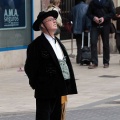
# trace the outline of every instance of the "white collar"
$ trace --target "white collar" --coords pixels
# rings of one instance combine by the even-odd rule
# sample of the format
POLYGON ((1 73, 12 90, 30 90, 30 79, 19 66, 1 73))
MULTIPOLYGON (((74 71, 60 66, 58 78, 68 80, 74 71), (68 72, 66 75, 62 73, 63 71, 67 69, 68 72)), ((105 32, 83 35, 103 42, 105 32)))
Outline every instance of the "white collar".
POLYGON ((49 42, 54 42, 55 43, 54 37, 53 39, 50 35, 44 33, 45 36, 49 42))
POLYGON ((49 35, 44 33, 45 36, 48 41, 51 45, 58 59, 62 60, 64 56, 63 52, 58 42, 56 40, 56 44, 54 39, 55 38, 53 38, 49 35))

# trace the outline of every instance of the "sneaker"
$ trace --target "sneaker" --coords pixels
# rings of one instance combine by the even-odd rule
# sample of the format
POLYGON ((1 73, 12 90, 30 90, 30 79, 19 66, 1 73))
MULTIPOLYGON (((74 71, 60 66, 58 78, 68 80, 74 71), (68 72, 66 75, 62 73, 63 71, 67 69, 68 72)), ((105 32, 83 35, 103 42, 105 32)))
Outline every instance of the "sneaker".
POLYGON ((88 65, 88 69, 94 69, 98 67, 98 65, 93 64, 89 66, 88 65))
POLYGON ((108 68, 109 66, 109 64, 104 64, 103 68, 108 68))

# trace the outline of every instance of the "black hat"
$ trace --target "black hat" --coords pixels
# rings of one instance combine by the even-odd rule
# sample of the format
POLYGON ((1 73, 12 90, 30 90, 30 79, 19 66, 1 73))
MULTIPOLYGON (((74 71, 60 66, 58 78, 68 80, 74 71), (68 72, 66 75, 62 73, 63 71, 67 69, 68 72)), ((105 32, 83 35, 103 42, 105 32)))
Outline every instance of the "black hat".
POLYGON ((34 21, 32 28, 33 26, 34 31, 39 31, 40 29, 40 25, 43 21, 44 19, 50 16, 54 16, 52 17, 57 18, 58 16, 58 12, 54 10, 50 10, 52 11, 46 11, 48 12, 43 11, 39 13, 35 22, 34 21))

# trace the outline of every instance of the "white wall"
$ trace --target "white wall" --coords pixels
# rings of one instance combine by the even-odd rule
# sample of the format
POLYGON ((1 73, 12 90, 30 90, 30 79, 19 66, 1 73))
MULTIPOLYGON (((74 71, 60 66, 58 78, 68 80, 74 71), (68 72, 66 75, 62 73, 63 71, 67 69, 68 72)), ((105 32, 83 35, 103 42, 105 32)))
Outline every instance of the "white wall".
POLYGON ((4 69, 9 68, 18 67, 18 68, 23 66, 25 61, 26 55, 26 50, 24 49, 22 50, 16 50, 8 51, 0 52, 0 69, 4 69))
POLYGON ((118 0, 118 6, 120 6, 120 0, 118 0))
MULTIPOLYGON (((34 0, 34 22, 36 20, 38 15, 41 10, 41 0, 34 0)), ((40 35, 40 31, 35 31, 34 34, 34 38, 35 38, 40 35)))

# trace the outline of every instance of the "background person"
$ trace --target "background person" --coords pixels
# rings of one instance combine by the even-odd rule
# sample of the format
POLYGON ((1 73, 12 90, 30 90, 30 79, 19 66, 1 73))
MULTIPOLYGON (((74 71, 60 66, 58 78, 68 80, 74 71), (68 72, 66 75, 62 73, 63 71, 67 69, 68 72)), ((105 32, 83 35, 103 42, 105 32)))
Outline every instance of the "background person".
POLYGON ((109 40, 110 26, 111 18, 114 16, 115 12, 114 4, 112 0, 92 0, 89 5, 88 11, 87 14, 89 18, 90 18, 92 22, 91 35, 91 50, 92 60, 92 64, 87 68, 92 69, 93 69, 97 67, 98 65, 98 57, 97 48, 98 36, 101 35, 103 44, 103 62, 104 66, 102 67, 107 68, 109 67, 110 54, 109 47, 109 40))
MULTIPOLYGON (((70 14, 70 19, 73 23, 73 33, 76 40, 77 50, 76 63, 79 64, 81 59, 81 53, 82 37, 82 32, 86 32, 90 31, 91 24, 90 20, 86 15, 88 7, 88 4, 85 3, 86 0, 78 0, 77 2, 79 3, 73 7, 70 14)), ((86 43, 88 42, 86 38, 85 43, 86 43)))
POLYGON ((58 29, 56 30, 55 35, 57 35, 57 37, 60 37, 60 29, 63 25, 61 15, 61 9, 59 8, 61 0, 50 0, 50 4, 48 6, 47 11, 56 10, 58 12, 58 16, 56 20, 57 20, 58 29))
POLYGON ((58 38, 54 36, 54 34, 57 28, 56 18, 58 17, 58 13, 56 11, 52 10, 53 11, 44 12, 40 12, 37 18, 33 25, 33 29, 36 31, 42 31, 41 35, 36 38, 32 43, 30 43, 27 49, 27 56, 25 64, 25 71, 29 79, 29 83, 31 87, 35 90, 36 106, 36 120, 61 120, 61 96, 63 96, 73 94, 77 94, 77 90, 76 86, 75 79, 71 63, 69 57, 65 48, 58 38))
POLYGON ((116 7, 116 14, 113 18, 113 20, 116 20, 116 34, 115 32, 116 45, 119 52, 120 54, 120 6, 118 7, 116 7))

